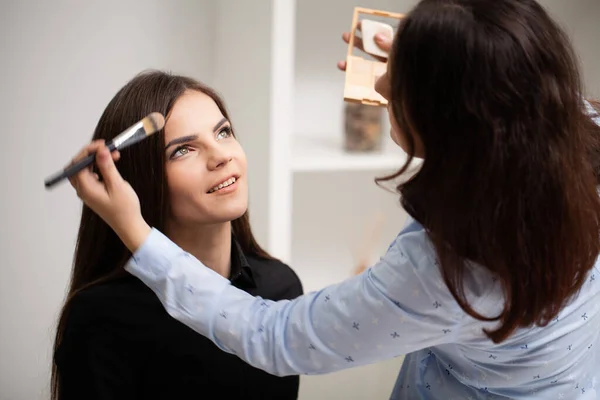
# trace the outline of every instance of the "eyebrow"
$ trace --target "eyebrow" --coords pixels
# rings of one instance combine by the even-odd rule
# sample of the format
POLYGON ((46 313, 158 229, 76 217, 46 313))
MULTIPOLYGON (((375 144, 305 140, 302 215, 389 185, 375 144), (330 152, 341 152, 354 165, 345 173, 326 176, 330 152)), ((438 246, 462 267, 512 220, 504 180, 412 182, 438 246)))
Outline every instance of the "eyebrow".
POLYGON ((213 129, 213 132, 216 132, 222 125, 228 121, 226 117, 223 117, 215 126, 213 129))
MULTIPOLYGON (((165 147, 165 150, 174 145, 186 143, 190 142, 197 139, 199 135, 193 134, 195 135, 190 135, 184 136, 174 139, 168 143, 165 147)), ((226 117, 224 117, 213 127, 213 132, 215 132, 223 125, 228 121, 226 117)))
POLYGON ((174 145, 190 142, 197 139, 199 135, 188 135, 186 136, 180 137, 172 140, 165 146, 165 150, 174 145))

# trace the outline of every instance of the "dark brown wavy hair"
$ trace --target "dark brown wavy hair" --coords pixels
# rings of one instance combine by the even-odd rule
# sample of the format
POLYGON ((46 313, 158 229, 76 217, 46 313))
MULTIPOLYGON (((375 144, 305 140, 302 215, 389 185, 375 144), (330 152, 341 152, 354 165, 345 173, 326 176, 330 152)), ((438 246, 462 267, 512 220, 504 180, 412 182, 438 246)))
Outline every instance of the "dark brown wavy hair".
MULTIPOLYGON (((93 140, 104 139, 108 142, 118 134, 152 112, 160 112, 167 117, 175 103, 186 91, 193 90, 201 92, 209 96, 214 100, 224 117, 230 119, 222 99, 213 89, 193 79, 160 71, 146 71, 133 78, 111 100, 100 118, 93 135, 93 140)), ((60 345, 68 316, 70 301, 79 292, 88 287, 123 277, 128 275, 123 268, 131 254, 111 228, 95 213, 84 204, 82 212, 70 281, 66 300, 59 317, 54 346, 55 353, 60 345)), ((164 231, 166 217, 170 206, 167 189, 167 181, 165 172, 164 131, 162 130, 139 143, 121 151, 121 158, 117 164, 117 168, 125 180, 129 182, 139 197, 143 218, 152 226, 159 230, 164 231)), ((232 230, 244 253, 267 259, 274 259, 256 242, 251 229, 247 212, 232 222, 232 230)), ((60 400, 60 381, 56 363, 53 361, 51 381, 51 399, 60 400)))
MULTIPOLYGON (((600 130, 585 113, 579 67, 572 46, 564 32, 535 0, 422 0, 401 22, 391 51, 388 68, 391 85, 391 110, 409 144, 409 164, 414 155, 416 136, 422 141, 425 153, 421 169, 413 178, 397 186, 403 206, 426 230, 435 248, 445 282, 453 296, 466 313, 482 321, 499 321, 496 329, 484 331, 496 343, 503 341, 518 327, 545 326, 579 290, 600 251, 600 201, 597 190, 600 155, 600 130), (485 316, 478 313, 467 303, 463 283, 466 261, 478 263, 496 275, 503 286, 506 301, 501 314, 485 316)), ((407 169, 408 163, 398 173, 377 179, 378 183, 396 178, 407 169)))

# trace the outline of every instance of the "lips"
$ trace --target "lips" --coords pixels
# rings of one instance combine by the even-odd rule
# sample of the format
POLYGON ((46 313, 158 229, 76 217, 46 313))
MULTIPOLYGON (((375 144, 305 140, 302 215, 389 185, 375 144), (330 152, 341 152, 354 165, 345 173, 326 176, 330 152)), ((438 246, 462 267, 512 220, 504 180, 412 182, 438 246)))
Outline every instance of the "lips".
POLYGON ((217 192, 222 189, 229 186, 236 182, 239 177, 233 176, 230 177, 219 183, 215 184, 207 193, 212 193, 217 192))

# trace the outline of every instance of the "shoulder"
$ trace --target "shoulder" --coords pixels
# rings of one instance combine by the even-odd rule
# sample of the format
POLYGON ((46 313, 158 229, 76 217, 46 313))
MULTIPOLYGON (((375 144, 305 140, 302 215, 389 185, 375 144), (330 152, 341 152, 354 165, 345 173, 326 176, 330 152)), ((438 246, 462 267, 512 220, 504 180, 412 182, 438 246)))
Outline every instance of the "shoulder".
MULTIPOLYGON (((439 261, 436 249, 426 229, 420 223, 409 216, 405 225, 391 244, 381 263, 385 266, 381 271, 389 282, 402 282, 416 288, 414 292, 420 291, 428 294, 432 297, 441 298, 458 307, 446 283, 439 261)), ((482 266, 466 261, 463 277, 464 292, 468 300, 476 302, 480 299, 487 297, 492 289, 497 286, 496 281, 488 270, 482 266)))
POLYGON ((159 301, 152 292, 134 277, 129 276, 116 280, 91 286, 76 293, 69 301, 65 310, 67 314, 67 324, 81 328, 89 328, 95 325, 124 327, 139 323, 146 319, 147 311, 152 309, 151 305, 160 306, 159 301))
POLYGON ((127 277, 116 281, 98 284, 82 290, 69 299, 64 308, 61 325, 61 337, 55 355, 56 363, 69 363, 76 359, 78 353, 85 354, 108 352, 118 357, 139 352, 148 352, 169 323, 170 318, 155 295, 132 277, 127 277))
POLYGON ((400 265, 409 266, 416 271, 420 271, 429 272, 437 268, 437 261, 436 252, 427 232, 423 226, 409 215, 404 226, 390 245, 384 257, 385 262, 392 265, 400 265))
POLYGON ((408 216, 404 226, 388 247, 388 250, 371 272, 388 290, 395 291, 404 289, 408 287, 429 293, 444 290, 445 286, 438 263, 435 248, 425 229, 420 223, 408 216))
POLYGON ((115 303, 121 303, 125 300, 130 300, 143 297, 143 286, 138 280, 131 276, 127 276, 113 280, 93 285, 86 288, 78 292, 72 299, 74 303, 94 307, 110 306, 115 303))
POLYGON ((303 294, 303 288, 300 279, 293 269, 287 264, 277 259, 268 259, 252 255, 246 255, 253 272, 259 274, 263 278, 268 279, 268 282, 272 282, 277 284, 281 288, 281 292, 286 294, 284 297, 291 299, 299 296, 303 294))
MULTIPOLYGON (((141 302, 139 287, 133 279, 125 278, 117 281, 102 283, 81 290, 71 297, 64 307, 62 321, 60 325, 60 338, 54 354, 54 360, 61 369, 72 374, 95 363, 94 368, 102 368, 103 362, 110 362, 111 370, 127 360, 134 362, 142 359, 144 352, 148 351, 155 325, 144 315, 148 315, 141 302)), ((99 369, 94 373, 100 373, 99 369)))

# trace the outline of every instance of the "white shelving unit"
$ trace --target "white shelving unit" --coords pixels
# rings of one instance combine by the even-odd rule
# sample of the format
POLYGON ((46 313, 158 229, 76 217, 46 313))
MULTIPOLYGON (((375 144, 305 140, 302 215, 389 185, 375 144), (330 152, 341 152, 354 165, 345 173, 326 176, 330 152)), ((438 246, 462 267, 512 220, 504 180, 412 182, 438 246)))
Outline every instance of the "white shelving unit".
MULTIPOLYGON (((340 34, 350 29, 354 6, 400 12, 406 12, 416 0, 366 0, 360 3, 349 0, 266 0, 257 2, 217 1, 216 6, 214 85, 224 96, 240 139, 248 155, 250 182, 250 201, 252 224, 259 239, 273 255, 287 262, 298 274, 307 293, 351 276, 361 249, 370 234, 369 229, 377 215, 385 215, 382 229, 370 253, 373 262, 382 255, 401 227, 405 217, 396 193, 377 187, 373 178, 393 172, 403 165, 406 155, 388 138, 389 124, 384 112, 384 140, 382 151, 375 153, 349 154, 343 150, 344 73, 336 68, 337 61, 345 58, 347 48, 340 34)), ((323 376, 302 377, 300 399, 388 399, 403 359, 394 360, 323 376)))
POLYGON ((373 153, 348 153, 343 148, 342 138, 333 135, 323 136, 313 136, 297 134, 292 137, 292 169, 294 173, 311 172, 322 172, 337 171, 342 172, 365 171, 396 170, 405 163, 406 156, 399 148, 389 147, 373 153))

